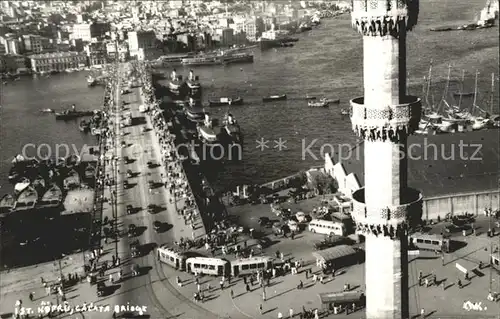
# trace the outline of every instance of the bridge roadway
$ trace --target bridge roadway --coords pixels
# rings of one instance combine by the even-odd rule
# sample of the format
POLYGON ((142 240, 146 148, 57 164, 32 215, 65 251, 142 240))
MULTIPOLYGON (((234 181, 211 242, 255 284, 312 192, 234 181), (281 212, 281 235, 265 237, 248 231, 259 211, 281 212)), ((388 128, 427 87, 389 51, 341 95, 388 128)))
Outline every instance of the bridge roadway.
MULTIPOLYGON (((143 103, 139 88, 133 88, 129 94, 121 95, 117 87, 114 119, 115 139, 118 163, 117 164, 117 204, 118 224, 121 236, 118 246, 118 254, 122 262, 122 267, 123 274, 126 278, 113 298, 124 304, 147 306, 147 314, 152 318, 218 318, 218 316, 199 306, 190 299, 180 294, 167 278, 162 265, 156 260, 153 247, 163 243, 169 243, 178 240, 180 236, 191 237, 192 231, 177 214, 175 201, 170 203, 170 193, 162 186, 149 190, 149 181, 159 182, 166 173, 164 167, 147 168, 147 162, 160 163, 159 146, 148 115, 139 112, 139 106, 143 103), (131 259, 130 243, 138 238, 140 244, 148 247, 149 253, 141 257, 131 259), (129 127, 120 128, 121 116, 125 112, 130 112, 135 120, 140 123, 129 127), (173 228, 161 233, 155 232, 153 225, 154 221, 171 224, 173 228), (134 224, 139 231, 138 236, 128 239, 127 230, 129 224, 134 224), (141 275, 134 277, 130 277, 131 269, 134 264, 140 266, 142 270, 141 275), (127 170, 131 170, 135 176, 127 179, 130 185, 126 190, 122 184, 127 178, 127 170), (134 214, 126 215, 126 205, 132 205, 135 210, 134 214), (149 213, 147 208, 151 203, 159 208, 155 213, 149 213), (125 155, 134 160, 127 164, 124 160, 125 155), (120 111, 123 100, 127 103, 124 111, 120 111), (121 147, 122 140, 128 145, 121 147), (150 129, 144 133, 144 127, 150 129)), ((120 76, 119 85, 124 82, 126 64, 120 67, 120 76)), ((109 206, 104 215, 112 219, 112 211, 109 206)), ((182 201, 177 201, 178 208, 183 205, 182 201)), ((112 250, 114 245, 108 243, 108 247, 112 250)))

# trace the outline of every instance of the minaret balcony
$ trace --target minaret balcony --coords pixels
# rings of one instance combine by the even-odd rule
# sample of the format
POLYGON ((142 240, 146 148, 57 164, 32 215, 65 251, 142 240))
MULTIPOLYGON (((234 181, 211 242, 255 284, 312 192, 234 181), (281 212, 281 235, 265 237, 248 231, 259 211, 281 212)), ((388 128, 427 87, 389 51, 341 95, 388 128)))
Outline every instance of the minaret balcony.
POLYGON ((401 205, 396 205, 384 206, 366 205, 365 198, 365 188, 361 188, 354 192, 352 196, 352 202, 353 208, 351 212, 351 216, 356 224, 356 228, 357 232, 362 234, 371 233, 376 235, 381 234, 395 238, 397 232, 419 224, 422 218, 423 198, 422 194, 417 190, 410 188, 406 188, 403 193, 401 199, 401 205))
POLYGON ((403 133, 408 135, 414 133, 418 128, 421 117, 422 104, 420 99, 415 96, 406 96, 403 100, 401 104, 393 105, 389 105, 384 108, 375 108, 364 103, 364 97, 355 98, 350 101, 351 109, 351 121, 353 130, 361 137, 371 137, 385 140, 387 138, 393 139, 399 134, 403 133))

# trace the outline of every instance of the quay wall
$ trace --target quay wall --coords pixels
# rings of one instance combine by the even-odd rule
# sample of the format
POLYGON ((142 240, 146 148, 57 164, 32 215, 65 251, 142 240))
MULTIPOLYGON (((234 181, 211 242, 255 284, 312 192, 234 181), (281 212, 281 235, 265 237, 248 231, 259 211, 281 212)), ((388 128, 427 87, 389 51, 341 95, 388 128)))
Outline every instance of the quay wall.
MULTIPOLYGON (((260 187, 265 187, 277 192, 282 190, 288 188, 289 184, 293 182, 296 179, 306 178, 306 171, 302 171, 282 178, 261 184, 260 187)), ((314 166, 310 168, 311 170, 318 169, 323 169, 323 166, 314 166)))

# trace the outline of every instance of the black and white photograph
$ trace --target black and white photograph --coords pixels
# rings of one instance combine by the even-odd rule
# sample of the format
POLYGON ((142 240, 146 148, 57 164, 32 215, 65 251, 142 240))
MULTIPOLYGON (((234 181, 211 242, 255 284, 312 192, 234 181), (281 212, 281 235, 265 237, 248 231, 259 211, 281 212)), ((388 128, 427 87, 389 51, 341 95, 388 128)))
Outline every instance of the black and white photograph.
POLYGON ((500 319, 500 179, 499 0, 0 0, 0 319, 293 319, 500 319))

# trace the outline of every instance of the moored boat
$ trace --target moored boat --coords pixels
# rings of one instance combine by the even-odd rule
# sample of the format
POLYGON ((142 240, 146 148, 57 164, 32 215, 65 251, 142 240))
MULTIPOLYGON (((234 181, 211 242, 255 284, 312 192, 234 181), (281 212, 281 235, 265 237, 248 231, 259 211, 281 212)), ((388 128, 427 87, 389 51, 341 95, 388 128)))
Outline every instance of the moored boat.
POLYGON ((55 184, 52 184, 49 188, 43 195, 39 203, 40 206, 45 207, 55 207, 59 206, 62 202, 63 198, 63 193, 60 187, 55 184))
POLYGON ((73 167, 79 164, 81 160, 79 156, 75 154, 71 154, 66 160, 66 166, 69 167, 73 167))
POLYGON ((168 88, 171 93, 177 96, 181 94, 184 83, 182 79, 182 75, 178 76, 175 69, 171 72, 170 78, 168 84, 168 88))
POLYGON ((288 99, 286 94, 281 94, 283 95, 273 95, 266 97, 265 97, 261 100, 264 102, 281 101, 288 99))
POLYGON ((329 107, 329 101, 326 99, 324 98, 318 101, 316 101, 312 100, 308 101, 308 106, 311 107, 322 107, 326 108, 329 107))
POLYGON ((68 190, 71 189, 78 187, 81 185, 81 179, 78 173, 74 170, 70 170, 70 171, 67 176, 64 180, 63 183, 64 189, 68 190))
POLYGON ((14 209, 15 211, 31 209, 34 208, 38 200, 38 194, 34 187, 29 186, 23 190, 18 196, 14 205, 14 209))
POLYGON ((209 114, 205 114, 205 119, 203 123, 197 127, 198 133, 201 140, 206 143, 209 144, 215 143, 219 141, 220 129, 216 120, 215 119, 211 119, 209 114))
POLYGON ((56 112, 55 115, 56 120, 69 120, 81 117, 93 115, 94 111, 77 111, 74 104, 73 104, 69 110, 65 110, 61 112, 56 112))
POLYGON ((24 177, 23 176, 14 186, 14 190, 15 194, 19 194, 20 193, 30 186, 31 182, 28 178, 24 177))
POLYGON ((340 112, 342 116, 348 116, 349 114, 349 110, 345 109, 342 109, 341 112, 340 112))
POLYGON ((196 98, 202 97, 201 96, 201 85, 199 81, 199 77, 194 75, 194 74, 193 70, 190 70, 188 78, 186 82, 189 96, 196 98))
POLYGON ((192 106, 186 105, 184 108, 186 116, 189 120, 196 123, 201 122, 205 119, 205 113, 203 108, 199 106, 192 106))
POLYGON ((90 131, 90 122, 83 120, 81 122, 80 120, 79 126, 79 130, 82 132, 86 133, 90 131))
POLYGON ((232 114, 228 113, 227 113, 224 118, 223 124, 224 130, 226 134, 229 138, 232 143, 239 144, 242 142, 242 138, 240 125, 237 122, 234 118, 232 114))
POLYGON ((210 99, 209 101, 209 105, 212 106, 216 106, 235 105, 242 105, 243 103, 243 99, 240 97, 233 98, 227 97, 221 97, 218 99, 213 99, 215 100, 210 99))

